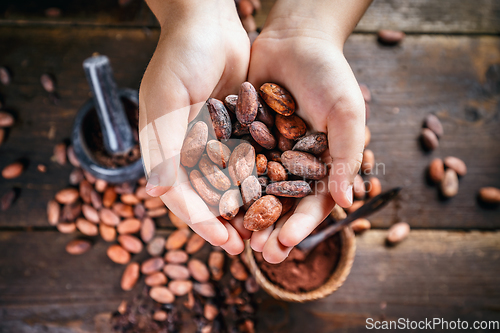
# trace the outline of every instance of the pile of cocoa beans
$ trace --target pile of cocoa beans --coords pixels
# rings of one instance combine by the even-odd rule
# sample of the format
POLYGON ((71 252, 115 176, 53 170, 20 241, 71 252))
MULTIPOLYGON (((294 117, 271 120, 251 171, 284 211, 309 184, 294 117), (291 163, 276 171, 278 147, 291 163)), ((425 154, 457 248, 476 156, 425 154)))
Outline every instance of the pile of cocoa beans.
POLYGON ((217 215, 227 220, 232 220, 238 213, 241 206, 246 210, 244 217, 244 228, 254 231, 266 229, 275 223, 279 217, 287 213, 295 205, 295 200, 311 193, 314 182, 324 178, 327 174, 327 166, 322 162, 320 156, 329 148, 326 133, 312 133, 307 135, 307 127, 304 121, 295 114, 295 101, 288 91, 274 83, 266 83, 261 86, 258 93, 251 83, 245 81, 241 86, 238 95, 229 95, 222 101, 210 98, 206 104, 210 117, 210 127, 203 119, 203 110, 193 123, 185 138, 180 155, 180 162, 187 169, 192 186, 206 203, 218 210, 217 215))

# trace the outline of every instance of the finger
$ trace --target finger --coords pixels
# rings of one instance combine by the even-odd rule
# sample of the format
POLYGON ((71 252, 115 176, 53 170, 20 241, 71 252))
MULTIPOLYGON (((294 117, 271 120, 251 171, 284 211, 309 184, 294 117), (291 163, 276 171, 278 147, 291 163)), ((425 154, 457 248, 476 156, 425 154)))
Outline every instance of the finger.
POLYGON ((264 246, 262 253, 264 259, 268 262, 272 264, 277 264, 281 262, 287 258, 289 254, 293 247, 287 247, 280 243, 278 236, 283 226, 288 219, 292 213, 290 212, 278 220, 275 226, 275 229, 273 230, 264 246))
POLYGON ((232 255, 237 255, 244 251, 244 243, 240 236, 239 232, 233 227, 229 221, 222 221, 223 225, 227 228, 228 236, 228 240, 223 244, 221 246, 226 252, 232 255))
POLYGON ((243 224, 244 220, 243 219, 244 215, 243 211, 240 210, 236 217, 232 220, 230 222, 233 227, 237 230, 242 239, 247 240, 245 239, 249 239, 252 235, 252 231, 249 230, 245 228, 243 224))
POLYGON ((335 202, 328 191, 327 180, 326 178, 316 183, 317 189, 315 195, 309 195, 301 199, 294 212, 285 223, 278 236, 278 240, 285 246, 294 246, 298 244, 314 230, 330 213, 335 205, 335 202))
POLYGON ((274 225, 272 225, 267 228, 263 230, 253 232, 251 236, 250 243, 252 249, 257 252, 262 252, 265 244, 269 238, 269 237, 274 229, 274 225))

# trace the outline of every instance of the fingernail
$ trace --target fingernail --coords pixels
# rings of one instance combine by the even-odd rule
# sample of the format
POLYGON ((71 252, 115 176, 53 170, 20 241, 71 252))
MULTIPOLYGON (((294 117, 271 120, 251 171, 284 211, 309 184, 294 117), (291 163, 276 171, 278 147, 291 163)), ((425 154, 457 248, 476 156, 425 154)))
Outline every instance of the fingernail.
POLYGON ((345 191, 346 197, 351 205, 353 202, 353 185, 349 185, 347 188, 346 193, 345 191))
POLYGON ((156 173, 152 172, 149 177, 145 188, 146 190, 146 192, 148 192, 153 189, 159 185, 159 175, 156 173))

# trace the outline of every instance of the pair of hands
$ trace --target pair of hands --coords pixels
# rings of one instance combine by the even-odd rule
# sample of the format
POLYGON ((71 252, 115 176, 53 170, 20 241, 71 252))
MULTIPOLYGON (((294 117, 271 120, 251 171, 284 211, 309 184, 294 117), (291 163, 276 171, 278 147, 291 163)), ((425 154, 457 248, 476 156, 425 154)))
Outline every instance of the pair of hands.
POLYGON ((287 257, 292 248, 313 231, 332 210, 336 202, 344 208, 352 204, 352 183, 362 161, 365 127, 365 104, 357 82, 342 52, 343 40, 314 26, 310 28, 307 18, 283 16, 275 10, 270 15, 262 32, 250 48, 249 39, 240 22, 233 1, 224 6, 207 3, 191 6, 160 8, 150 5, 162 24, 162 31, 157 48, 145 73, 140 90, 140 142, 146 170, 149 176, 147 190, 150 195, 159 196, 172 212, 213 245, 223 247, 229 254, 238 254, 244 250, 243 239, 249 239, 253 250, 263 252, 263 258, 272 263, 279 263, 287 257), (286 88, 294 97, 298 107, 296 112, 308 125, 311 130, 328 133, 329 151, 326 161, 330 166, 330 175, 316 189, 315 193, 302 199, 294 210, 281 218, 268 229, 253 233, 243 228, 243 216, 241 212, 233 221, 226 221, 214 215, 189 184, 187 172, 179 163, 179 154, 189 122, 195 118, 204 102, 210 97, 221 99, 238 92, 240 84, 247 80, 257 87, 266 82, 274 82, 286 88), (167 10, 169 17, 164 19, 157 12, 167 10))

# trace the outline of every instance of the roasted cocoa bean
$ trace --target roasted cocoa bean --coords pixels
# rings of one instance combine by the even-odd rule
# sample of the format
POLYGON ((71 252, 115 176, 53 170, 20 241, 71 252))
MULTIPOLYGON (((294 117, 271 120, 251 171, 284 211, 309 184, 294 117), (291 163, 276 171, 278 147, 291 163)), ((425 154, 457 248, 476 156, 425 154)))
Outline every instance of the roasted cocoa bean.
POLYGON ((253 121, 249 126, 251 135, 256 142, 260 145, 266 149, 274 149, 276 145, 276 140, 268 128, 265 124, 259 121, 253 121))
POLYGON ((201 283, 203 283, 208 282, 208 281, 210 277, 210 273, 206 265, 200 260, 193 258, 188 261, 187 266, 191 276, 197 281, 201 283))
POLYGON ((270 183, 266 189, 266 194, 271 195, 286 197, 301 198, 311 193, 311 189, 308 183, 304 181, 280 181, 278 182, 270 183))
POLYGON ((118 236, 117 240, 120 245, 128 252, 136 254, 141 252, 143 248, 143 244, 142 244, 141 240, 134 236, 126 234, 125 234, 118 236))
POLYGON ((223 194, 219 203, 219 213, 221 217, 227 220, 231 220, 239 213, 239 208, 242 204, 242 200, 240 192, 238 189, 232 189, 227 191, 223 194))
POLYGON ((74 202, 76 203, 65 205, 63 207, 61 213, 61 220, 66 221, 74 221, 77 217, 81 215, 81 203, 77 202, 74 202))
POLYGON ((289 197, 278 197, 282 205, 282 211, 280 215, 280 217, 285 215, 287 213, 294 207, 296 200, 295 198, 289 197))
POLYGON ((187 229, 179 229, 170 234, 166 241, 165 248, 168 250, 176 250, 181 248, 187 241, 190 234, 190 231, 187 229))
POLYGON ((262 175, 266 174, 267 166, 267 158, 262 154, 258 154, 256 157, 256 165, 257 175, 261 176, 262 175))
POLYGON ((165 245, 165 238, 163 237, 158 236, 154 238, 147 244, 147 252, 152 256, 159 256, 163 253, 165 245))
POLYGON ((271 161, 268 162, 267 171, 267 175, 272 182, 278 182, 283 181, 288 179, 288 176, 286 171, 282 164, 277 162, 271 161))
POLYGON ((76 224, 72 222, 61 222, 63 223, 58 223, 57 226, 56 226, 59 232, 67 234, 72 233, 76 231, 76 224))
POLYGON ((447 169, 445 172, 443 179, 440 184, 441 194, 442 192, 443 196, 449 198, 454 196, 458 193, 459 185, 457 173, 452 169, 447 169))
POLYGON ((104 208, 99 211, 99 217, 102 222, 110 226, 117 226, 120 222, 120 217, 115 213, 111 210, 107 208, 104 208))
POLYGON ((117 230, 119 234, 134 234, 139 232, 141 228, 142 225, 140 220, 133 218, 129 218, 124 220, 117 225, 117 230))
POLYGON ((190 273, 187 267, 182 265, 176 264, 167 264, 163 269, 164 272, 167 276, 168 277, 173 280, 186 280, 190 278, 190 273))
MULTIPOLYGON (((130 205, 132 206, 140 203, 140 201, 135 195, 131 193, 126 193, 128 194, 123 194, 120 196, 120 200, 125 204, 130 205)), ((157 199, 161 201, 159 198, 154 198, 152 199, 157 199)), ((96 183, 96 191, 97 189, 97 181, 96 183)))
POLYGON ((189 176, 191 184, 203 200, 209 205, 214 206, 218 205, 221 198, 221 195, 213 189, 211 187, 208 182, 198 170, 192 170, 189 176))
POLYGON ((83 204, 81 208, 82 213, 85 218, 91 222, 95 223, 99 223, 99 215, 96 209, 91 206, 87 204, 83 204))
POLYGON ((4 111, 0 111, 0 127, 9 127, 13 126, 14 122, 14 118, 11 114, 4 111))
POLYGON ((79 185, 79 192, 80 196, 83 201, 84 202, 88 204, 91 203, 91 193, 93 190, 92 185, 85 179, 81 181, 79 185))
POLYGON ((107 254, 110 259, 114 262, 118 264, 126 264, 130 261, 131 257, 129 253, 124 248, 119 245, 114 244, 116 245, 111 245, 107 250, 107 254))
POLYGON ((13 179, 19 177, 22 173, 24 169, 24 165, 20 162, 14 162, 4 167, 1 174, 3 178, 8 179, 13 179))
POLYGON ((194 124, 184 140, 181 150, 180 154, 180 158, 181 164, 187 167, 191 168, 195 166, 198 162, 202 155, 206 145, 208 138, 208 128, 207 124, 201 121, 194 124))
POLYGON ((320 155, 328 149, 328 143, 327 134, 319 132, 305 136, 299 139, 295 145, 293 146, 293 150, 303 151, 315 155, 320 155))
POLYGON ((369 149, 365 149, 363 153, 363 160, 361 165, 361 169, 363 173, 368 174, 371 172, 375 164, 375 159, 373 151, 369 149))
POLYGON ((243 180, 244 180, 254 172, 255 162, 255 149, 249 144, 244 142, 237 146, 233 151, 230 157, 228 165, 228 169, 230 177, 234 185, 239 186, 243 180))
POLYGON ((231 275, 237 280, 241 281, 245 281, 248 277, 248 273, 245 266, 244 265, 240 260, 236 259, 235 259, 231 262, 230 269, 231 275))
POLYGON ((378 39, 382 44, 393 45, 400 43, 405 37, 405 33, 401 31, 387 30, 379 30, 378 33, 378 39))
POLYGON ((187 224, 178 217, 171 211, 169 211, 168 214, 169 219, 174 226, 179 229, 188 228, 187 224))
POLYGON ((201 172, 212 186, 221 191, 227 191, 231 186, 231 182, 229 178, 220 170, 218 166, 213 163, 208 157, 207 155, 203 155, 198 164, 199 168, 201 172))
POLYGON ((444 133, 443 128, 443 127, 440 121, 435 115, 431 114, 427 115, 424 121, 424 125, 425 127, 430 129, 437 137, 442 137, 444 133))
POLYGON ((140 234, 141 238, 143 242, 148 243, 154 236, 156 231, 156 227, 154 222, 151 218, 147 217, 145 217, 142 221, 141 225, 140 234))
POLYGON ((334 220, 339 221, 344 219, 348 216, 347 215, 343 208, 341 207, 337 204, 335 204, 334 208, 330 214, 330 215, 334 220))
POLYGON ((246 209, 262 196, 262 188, 258 179, 253 175, 251 175, 244 180, 241 185, 241 195, 242 203, 246 209))
POLYGON ((255 119, 257 115, 258 111, 259 102, 257 93, 255 89, 252 84, 248 82, 245 82, 241 84, 238 96, 236 112, 236 117, 240 123, 246 125, 250 125, 255 119))
POLYGON ((165 265, 163 258, 159 257, 153 257, 149 259, 148 259, 141 264, 141 273, 147 275, 149 275, 159 271, 163 269, 165 265))
POLYGON ((56 162, 61 165, 65 165, 67 160, 66 149, 67 149, 66 144, 62 143, 61 143, 54 145, 53 154, 55 155, 53 155, 56 162))
POLYGON ((69 242, 66 246, 66 252, 73 255, 80 255, 86 252, 90 249, 92 245, 90 241, 78 239, 69 242))
POLYGON ((192 254, 196 253, 202 248, 206 241, 200 236, 198 234, 194 233, 189 239, 186 245, 185 249, 188 254, 192 254))
POLYGON ((227 110, 233 113, 237 112, 236 111, 238 96, 239 95, 228 95, 224 100, 224 104, 227 110))
POLYGON ((151 287, 165 285, 167 282, 167 277, 161 272, 157 272, 150 275, 146 276, 145 281, 144 279, 146 285, 151 287))
POLYGON ((168 289, 176 296, 183 296, 192 291, 193 285, 192 281, 186 280, 175 280, 168 283, 168 289))
POLYGON ((364 218, 361 218, 351 222, 350 226, 355 233, 361 233, 371 228, 371 224, 368 220, 364 218))
POLYGON ((108 208, 112 206, 112 204, 116 201, 117 195, 115 188, 111 186, 111 187, 106 188, 103 195, 102 202, 103 206, 108 208))
POLYGON ((265 124, 268 128, 272 128, 274 126, 275 120, 274 113, 271 108, 267 105, 259 95, 258 98, 259 100, 258 111, 257 115, 256 120, 260 121, 265 124))
POLYGON ((41 75, 40 80, 41 84, 45 91, 51 93, 55 91, 55 82, 52 76, 52 75, 45 73, 41 75))
POLYGON ((162 286, 158 286, 156 287, 152 287, 150 291, 149 292, 149 296, 154 300, 159 303, 166 304, 172 303, 175 301, 175 297, 173 293, 166 287, 162 286))
POLYGON ((317 158, 310 154, 304 152, 294 151, 285 151, 281 156, 281 161, 284 167, 291 173, 297 176, 302 177, 306 179, 318 180, 324 178, 327 173, 327 169, 326 165, 317 158))
MULTIPOLYGON (((189 258, 188 254, 184 251, 180 250, 170 250, 172 251, 168 251, 165 255, 165 261, 170 264, 183 264, 187 262, 189 258)), ((196 235, 198 234, 193 234, 196 235)))
POLYGON ((295 141, 290 139, 285 138, 278 130, 274 130, 277 141, 277 147, 280 151, 284 152, 285 151, 292 150, 295 144, 295 141))
POLYGON ((107 224, 101 223, 99 225, 99 232, 104 241, 109 242, 113 242, 116 238, 116 231, 115 227, 106 225, 107 224))
POLYGON ((209 297, 213 297, 216 295, 214 286, 210 283, 194 283, 193 286, 193 290, 200 295, 209 298, 209 297))
POLYGON ((112 206, 112 211, 116 213, 119 216, 123 218, 130 218, 134 217, 134 210, 132 206, 124 204, 120 202, 115 202, 112 206))
POLYGON ((126 291, 131 290, 136 284, 140 276, 140 268, 138 263, 135 262, 133 263, 128 264, 123 273, 121 280, 121 288, 126 291))
POLYGON ((452 169, 460 176, 465 176, 467 172, 467 167, 465 163, 460 159, 456 157, 450 156, 449 156, 444 159, 444 165, 448 168, 452 169))
POLYGON ((54 225, 56 225, 59 221, 61 209, 60 205, 54 200, 50 200, 47 205, 47 215, 49 224, 54 225))
POLYGON ((369 182, 368 191, 367 191, 369 199, 370 198, 372 198, 380 194, 382 189, 381 184, 379 179, 373 176, 374 177, 370 177, 369 182))
POLYGON ((480 189, 479 194, 479 199, 482 201, 486 203, 495 205, 500 203, 500 189, 493 187, 484 187, 480 189))
POLYGON ((287 116, 280 115, 278 114, 275 121, 275 125, 278 130, 285 138, 289 139, 294 140, 298 139, 306 134, 307 129, 306 125, 303 120, 299 117, 295 115, 287 116))
POLYGON ((78 218, 76 221, 76 226, 78 230, 82 233, 87 236, 97 236, 98 234, 98 229, 97 225, 83 218, 78 218))
POLYGON ((276 84, 272 83, 265 83, 259 88, 259 93, 265 103, 280 115, 289 116, 293 114, 295 110, 295 102, 293 98, 289 92, 280 86, 276 84))
POLYGON ((250 134, 250 129, 249 125, 244 125, 240 123, 240 122, 236 120, 233 125, 233 130, 232 135, 238 137, 250 134))
POLYGON ((354 179, 353 186, 353 193, 355 198, 360 200, 364 199, 364 198, 366 194, 366 187, 362 177, 358 174, 357 174, 354 179))
POLYGON ((69 182, 70 184, 75 186, 79 184, 79 183, 83 181, 84 177, 82 170, 77 168, 72 171, 69 176, 69 182))
POLYGON ((223 268, 224 266, 225 256, 223 252, 219 251, 212 251, 209 256, 208 263, 208 264, 212 277, 213 280, 218 281, 221 279, 224 274, 223 268))
POLYGON ((227 166, 231 152, 227 146, 221 142, 216 140, 210 140, 207 144, 206 148, 207 154, 211 161, 216 164, 219 168, 225 169, 227 166))
POLYGON ((256 231, 263 230, 275 223, 281 214, 282 208, 281 202, 274 196, 270 195, 267 195, 262 197, 252 204, 245 214, 244 219, 244 227, 249 230, 256 231))
POLYGON ((431 151, 435 149, 439 146, 439 142, 437 137, 435 133, 429 129, 427 128, 423 128, 421 134, 421 141, 423 146, 425 150, 431 151))
POLYGON ((352 213, 358 209, 362 206, 364 205, 364 201, 354 201, 352 205, 351 206, 347 208, 347 213, 351 214, 352 213))
POLYGON ((371 140, 371 133, 368 126, 365 126, 365 140, 364 147, 367 147, 369 144, 371 140))
POLYGON ((400 222, 395 224, 389 229, 387 237, 387 241, 392 244, 395 244, 400 242, 404 240, 409 235, 410 231, 410 227, 408 223, 404 222, 400 222))
POLYGON ((430 180, 435 183, 438 184, 443 180, 444 176, 444 166, 443 162, 440 158, 436 158, 430 163, 428 171, 430 180))

